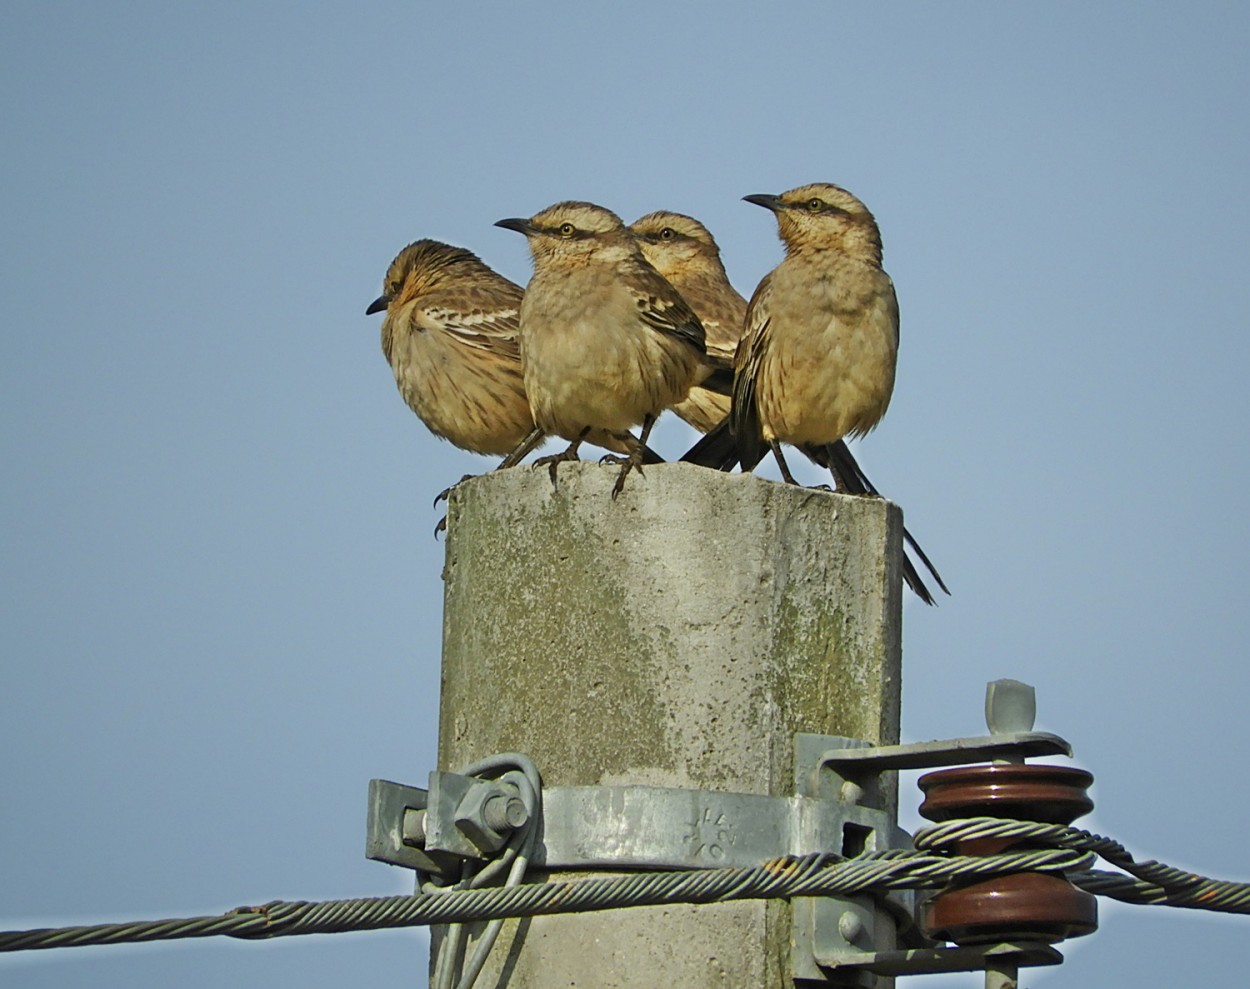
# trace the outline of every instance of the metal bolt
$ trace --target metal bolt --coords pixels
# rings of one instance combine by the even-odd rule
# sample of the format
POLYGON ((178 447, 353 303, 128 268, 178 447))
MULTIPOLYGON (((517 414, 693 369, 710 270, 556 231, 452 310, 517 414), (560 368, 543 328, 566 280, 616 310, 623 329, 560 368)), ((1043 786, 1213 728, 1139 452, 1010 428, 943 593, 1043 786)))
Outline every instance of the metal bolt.
POLYGON ((987 963, 985 974, 985 989, 1018 989, 1018 966, 1009 962, 1001 961, 987 963))
POLYGON ((401 838, 403 844, 414 848, 423 848, 426 842, 426 832, 425 828, 426 818, 425 810, 410 808, 405 808, 402 821, 401 838))
POLYGON ((485 803, 483 810, 483 817, 487 826, 497 832, 512 831, 525 825, 529 819, 529 813, 523 801, 519 797, 497 794, 490 797, 485 803))
POLYGON ((481 852, 489 854, 503 847, 507 842, 509 834, 529 821, 529 813, 516 788, 505 783, 475 781, 455 808, 454 826, 481 852))
POLYGON ((855 944, 862 935, 864 931, 863 921, 857 913, 848 910, 843 912, 838 918, 838 931, 841 937, 848 943, 855 944))

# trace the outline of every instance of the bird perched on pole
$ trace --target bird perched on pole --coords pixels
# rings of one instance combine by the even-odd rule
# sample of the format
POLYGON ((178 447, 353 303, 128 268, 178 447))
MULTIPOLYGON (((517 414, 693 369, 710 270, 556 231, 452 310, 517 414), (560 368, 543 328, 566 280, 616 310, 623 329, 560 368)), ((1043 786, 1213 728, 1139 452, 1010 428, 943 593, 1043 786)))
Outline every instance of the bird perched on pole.
MULTIPOLYGON (((715 240, 704 225, 690 216, 659 210, 636 220, 630 227, 648 261, 682 294, 704 324, 709 354, 732 358, 745 326, 747 302, 730 284, 715 240)), ((712 433, 719 427, 730 454, 722 454, 704 466, 731 466, 741 459, 728 428, 729 397, 699 386, 693 387, 687 400, 674 407, 674 411, 701 432, 712 433)), ((864 473, 843 440, 807 451, 815 462, 831 470, 845 493, 878 495, 878 491, 864 473)), ((932 594, 906 552, 903 561, 904 580, 926 604, 934 603, 932 594)), ((910 532, 904 527, 905 540, 945 592, 945 583, 910 532)), ((742 465, 748 470, 756 466, 756 462, 742 465)))
POLYGON ((424 238, 405 247, 392 262, 384 278, 382 294, 366 308, 366 315, 386 310, 381 332, 382 348, 404 400, 434 434, 467 451, 488 455, 504 455, 540 442, 543 434, 536 430, 523 384, 518 334, 522 289, 487 266, 471 251, 424 238))
MULTIPOLYGON (((696 313, 705 331, 706 350, 709 356, 731 365, 738 341, 742 334, 747 302, 733 289, 723 265, 717 243, 704 225, 692 217, 667 211, 657 211, 639 218, 629 227, 647 260, 681 295, 696 313)), ((707 433, 728 416, 730 406, 729 389, 714 390, 697 385, 692 387, 687 398, 672 407, 676 414, 700 432, 707 433)))
POLYGON ((860 200, 837 185, 815 182, 778 195, 749 195, 744 199, 774 212, 787 256, 760 282, 749 304, 744 336, 736 355, 731 427, 744 461, 758 462, 765 448, 771 449, 786 481, 794 482, 780 448, 783 442, 806 449, 827 446, 844 438, 862 436, 875 427, 885 413, 893 391, 899 338, 899 313, 893 283, 882 267, 882 241, 874 217, 860 200))
POLYGON ((647 439, 659 413, 687 397, 691 385, 708 372, 704 328, 682 296, 646 261, 632 236, 616 213, 588 202, 560 202, 528 218, 501 219, 496 225, 526 235, 535 267, 520 308, 521 356, 525 389, 536 426, 571 441, 567 451, 537 461, 549 464, 554 483, 557 463, 574 459, 583 440, 611 448, 613 440, 625 446, 626 458, 604 458, 622 465, 612 493, 618 495, 631 469, 641 471, 647 439), (629 430, 639 424, 642 428, 638 439, 629 430))

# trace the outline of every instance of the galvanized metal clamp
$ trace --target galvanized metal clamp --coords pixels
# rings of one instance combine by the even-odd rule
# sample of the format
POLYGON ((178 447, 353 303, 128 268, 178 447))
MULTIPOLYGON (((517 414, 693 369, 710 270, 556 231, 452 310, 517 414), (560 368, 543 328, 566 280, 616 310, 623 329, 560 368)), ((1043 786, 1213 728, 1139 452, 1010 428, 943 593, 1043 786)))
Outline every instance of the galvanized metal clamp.
MULTIPOLYGON (((835 851, 849 858, 867 851, 912 848, 910 836, 897 827, 895 812, 896 771, 991 761, 1018 762, 1029 756, 1072 753, 1061 737, 1033 731, 1033 688, 1015 681, 995 681, 986 694, 990 735, 881 747, 853 738, 800 733, 795 738, 793 794, 776 796, 640 786, 543 788, 541 820, 530 822, 526 806, 507 782, 435 770, 425 790, 381 780, 370 781, 366 857, 417 870, 440 882, 455 882, 466 859, 490 859, 514 830, 531 824, 537 829, 530 865, 547 870, 668 870, 755 865, 775 857, 835 851)), ((873 976, 975 970, 1008 971, 1019 965, 1057 964, 1063 957, 1046 943, 1026 942, 951 948, 926 940, 915 927, 916 892, 899 890, 884 897, 794 898, 793 978, 869 985, 873 976)))
MULTIPOLYGON (((793 977, 822 981, 837 977, 839 984, 873 985, 871 977, 986 970, 988 985, 1008 985, 997 976, 1022 966, 1059 964, 1063 956, 1046 942, 1026 941, 951 947, 924 938, 915 922, 917 901, 913 891, 905 910, 882 910, 901 900, 892 894, 883 903, 871 897, 794 899, 793 977)), ((886 810, 882 795, 892 789, 896 771, 993 762, 1019 763, 1028 757, 1059 754, 1071 756, 1071 745, 1058 735, 1032 731, 1035 717, 1035 695, 1032 687, 1014 680, 998 680, 987 685, 986 718, 991 734, 902 745, 875 746, 858 740, 801 735, 796 738, 796 790, 816 798, 886 810)), ((848 833, 842 846, 843 854, 886 848, 912 848, 910 836, 896 827, 891 814, 889 829, 860 834, 848 833)))

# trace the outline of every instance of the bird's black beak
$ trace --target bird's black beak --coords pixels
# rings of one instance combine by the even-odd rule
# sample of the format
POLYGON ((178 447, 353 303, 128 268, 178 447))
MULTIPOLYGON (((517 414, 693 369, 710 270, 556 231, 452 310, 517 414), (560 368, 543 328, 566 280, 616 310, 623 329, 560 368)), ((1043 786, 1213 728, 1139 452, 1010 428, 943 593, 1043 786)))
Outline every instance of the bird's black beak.
POLYGON ((392 297, 388 294, 384 294, 372 302, 367 308, 365 312, 366 315, 371 315, 386 309, 391 301, 392 297))
POLYGON ((767 208, 775 212, 783 205, 779 196, 767 194, 753 194, 742 197, 744 201, 767 208))
POLYGON ((514 217, 499 220, 494 224, 495 226, 519 232, 527 236, 537 232, 530 222, 527 218, 514 217))

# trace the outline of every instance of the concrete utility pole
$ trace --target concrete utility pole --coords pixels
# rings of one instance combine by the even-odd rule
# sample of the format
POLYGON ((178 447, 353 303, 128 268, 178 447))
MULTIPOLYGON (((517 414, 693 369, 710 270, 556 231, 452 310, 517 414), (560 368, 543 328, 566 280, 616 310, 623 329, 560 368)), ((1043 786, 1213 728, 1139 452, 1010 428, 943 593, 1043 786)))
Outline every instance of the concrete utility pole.
MULTIPOLYGON (((901 512, 887 501, 836 495, 678 464, 647 467, 645 477, 632 476, 616 502, 609 497, 617 468, 562 464, 554 493, 546 470, 519 468, 473 479, 457 487, 449 504, 439 767, 450 771, 496 752, 519 751, 535 759, 547 786, 640 785, 781 796, 793 793, 793 737, 796 731, 842 735, 885 744, 899 740, 901 512)), ((784 899, 692 906, 638 908, 508 922, 477 985, 491 989, 789 987, 790 907, 784 899)), ((692 843, 734 842, 733 820, 688 822, 692 843)))

